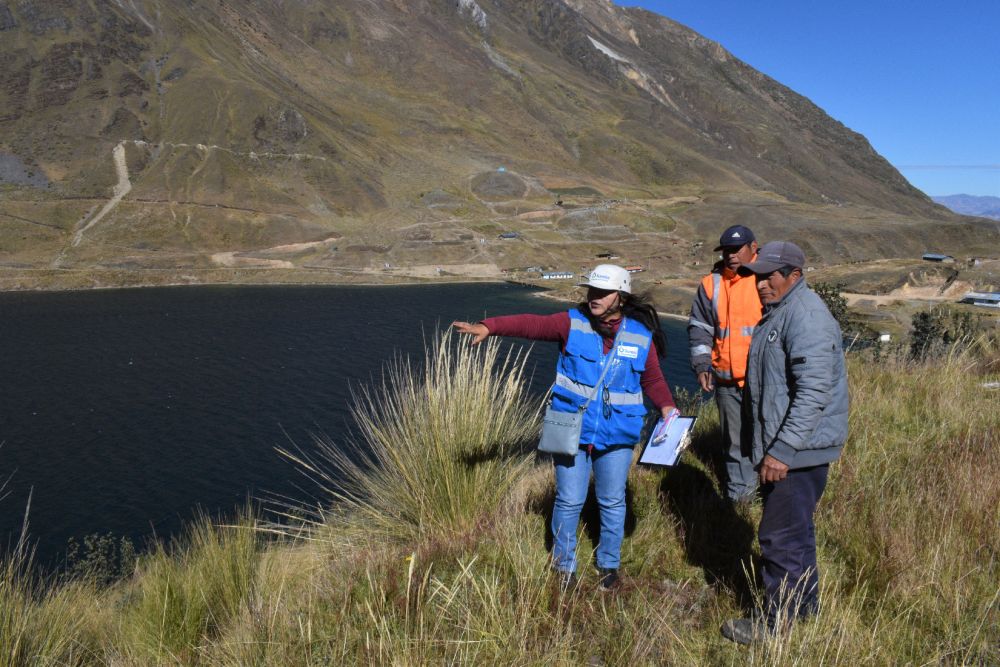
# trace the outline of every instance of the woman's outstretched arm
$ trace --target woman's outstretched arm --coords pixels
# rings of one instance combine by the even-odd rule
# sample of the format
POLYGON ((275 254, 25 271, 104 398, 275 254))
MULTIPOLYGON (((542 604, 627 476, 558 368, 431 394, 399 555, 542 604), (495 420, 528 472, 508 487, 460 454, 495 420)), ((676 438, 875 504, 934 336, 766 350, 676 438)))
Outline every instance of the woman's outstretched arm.
POLYGON ((471 344, 476 345, 490 335, 518 337, 539 341, 558 342, 561 350, 565 347, 570 328, 570 318, 567 311, 548 316, 541 316, 528 314, 489 318, 475 324, 464 322, 454 322, 453 325, 458 332, 475 336, 471 344))

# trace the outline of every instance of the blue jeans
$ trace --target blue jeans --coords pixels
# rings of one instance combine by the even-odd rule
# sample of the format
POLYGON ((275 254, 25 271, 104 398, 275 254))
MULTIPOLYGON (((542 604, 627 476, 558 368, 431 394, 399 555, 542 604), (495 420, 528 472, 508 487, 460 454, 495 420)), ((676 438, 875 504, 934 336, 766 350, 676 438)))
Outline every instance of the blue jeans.
POLYGON ((623 538, 626 513, 625 491, 628 472, 632 462, 633 450, 630 446, 600 451, 595 450, 592 457, 582 447, 575 456, 554 456, 556 476, 556 496, 552 522, 553 538, 553 561, 556 569, 568 572, 576 572, 577 528, 581 511, 588 493, 591 471, 594 475, 596 496, 600 512, 600 538, 596 553, 598 568, 617 568, 620 563, 620 550, 623 538))

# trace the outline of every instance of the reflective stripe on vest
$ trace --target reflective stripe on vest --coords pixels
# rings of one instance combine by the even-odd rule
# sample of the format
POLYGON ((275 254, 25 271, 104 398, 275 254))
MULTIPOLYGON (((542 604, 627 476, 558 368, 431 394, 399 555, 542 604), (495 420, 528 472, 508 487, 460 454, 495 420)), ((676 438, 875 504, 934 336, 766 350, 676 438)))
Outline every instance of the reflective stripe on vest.
POLYGON ((718 315, 719 311, 718 306, 721 283, 721 274, 713 273, 712 276, 713 281, 712 300, 711 298, 712 311, 716 318, 717 323, 719 320, 718 315))
POLYGON ((619 344, 636 345, 647 349, 651 339, 647 336, 638 335, 625 331, 621 331, 617 338, 619 344))
POLYGON ((715 331, 715 338, 720 339, 720 340, 725 339, 729 337, 730 330, 729 328, 719 329, 717 328, 715 331))
POLYGON ((688 323, 689 326, 693 325, 702 329, 710 333, 714 333, 714 328, 711 326, 694 318, 695 317, 690 317, 688 323))
POLYGON ((755 329, 755 326, 742 326, 741 329, 741 334, 746 337, 752 337, 753 333, 755 329))
MULTIPOLYGON (((556 385, 570 391, 586 400, 590 398, 594 392, 594 388, 590 386, 580 383, 574 381, 564 375, 557 373, 556 385)), ((609 396, 608 403, 612 405, 640 405, 644 402, 641 394, 635 394, 609 391, 609 396)), ((593 399, 600 402, 604 398, 599 395, 593 399)))

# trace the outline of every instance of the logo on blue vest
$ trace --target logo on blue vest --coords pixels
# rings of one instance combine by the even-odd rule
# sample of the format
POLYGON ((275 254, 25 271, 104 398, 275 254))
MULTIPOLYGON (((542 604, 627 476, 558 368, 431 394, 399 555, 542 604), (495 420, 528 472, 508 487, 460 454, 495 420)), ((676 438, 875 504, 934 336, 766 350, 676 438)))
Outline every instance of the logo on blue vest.
POLYGON ((619 345, 617 351, 618 356, 626 358, 637 359, 638 355, 639 348, 637 346, 619 345))

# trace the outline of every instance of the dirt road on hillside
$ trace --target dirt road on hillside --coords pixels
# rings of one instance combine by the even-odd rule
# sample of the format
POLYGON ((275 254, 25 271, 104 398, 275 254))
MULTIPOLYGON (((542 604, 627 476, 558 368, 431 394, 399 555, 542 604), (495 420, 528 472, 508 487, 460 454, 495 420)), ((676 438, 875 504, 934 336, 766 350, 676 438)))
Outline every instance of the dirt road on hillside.
POLYGON ((122 198, 131 190, 123 141, 113 148, 113 158, 119 181, 112 191, 113 196, 97 214, 81 229, 75 232, 71 246, 76 247, 82 241, 84 233, 98 222, 119 203, 122 198))

